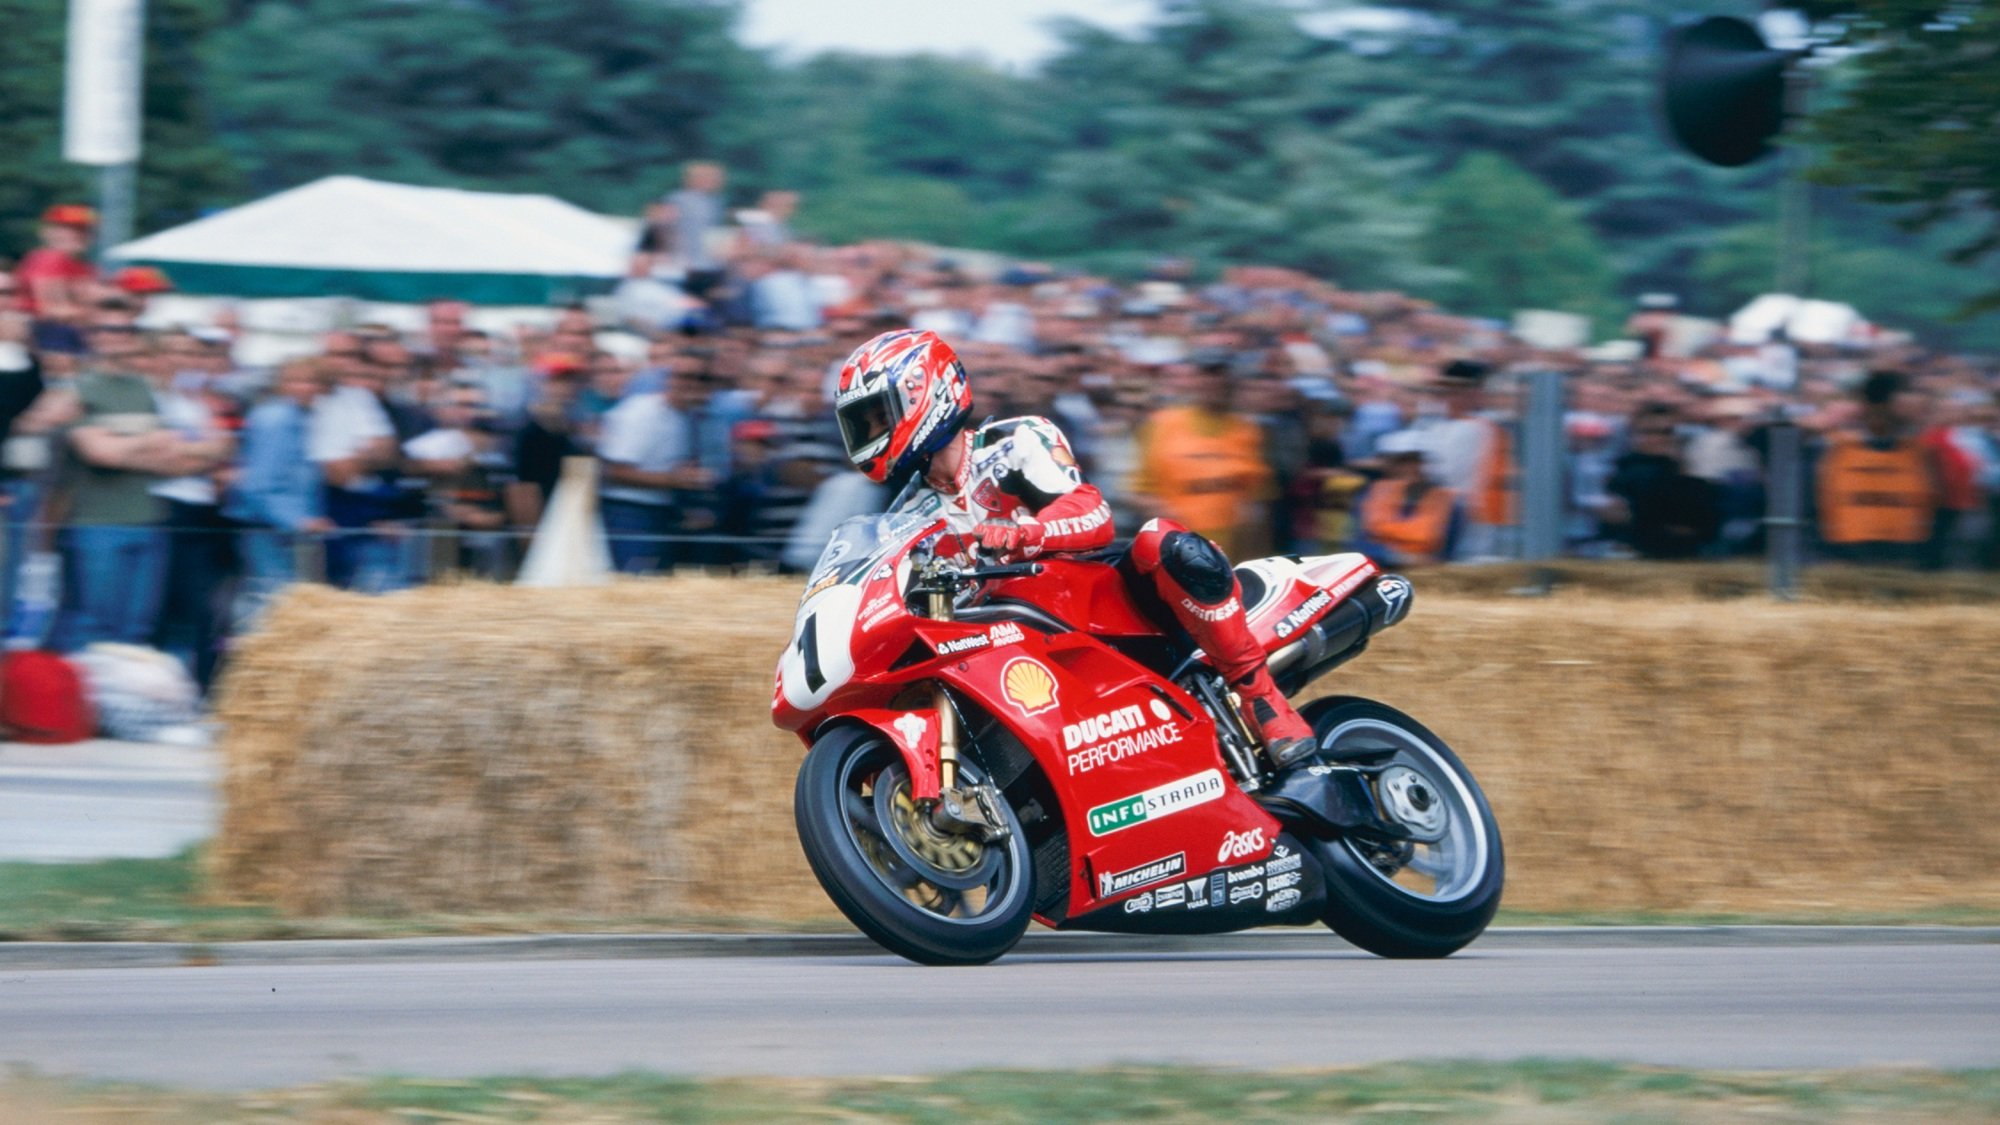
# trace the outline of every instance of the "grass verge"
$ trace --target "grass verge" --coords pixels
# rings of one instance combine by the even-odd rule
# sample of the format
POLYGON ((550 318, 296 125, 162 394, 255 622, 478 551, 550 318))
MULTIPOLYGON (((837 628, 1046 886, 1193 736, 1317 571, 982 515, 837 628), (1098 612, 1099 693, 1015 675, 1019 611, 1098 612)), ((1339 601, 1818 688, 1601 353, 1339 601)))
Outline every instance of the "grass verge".
MULTIPOLYGON (((553 933, 740 932, 852 932, 844 923, 783 923, 661 917, 589 917, 550 914, 426 915, 392 918, 287 918, 268 907, 218 904, 204 899, 198 848, 167 859, 127 859, 67 864, 0 863, 0 941, 210 941, 553 933)), ((1561 914, 1502 911, 1496 925, 1740 925, 1745 924, 1868 925, 2000 925, 2000 909, 1942 905, 1898 912, 1797 912, 1743 914, 1597 911, 1561 914)))
POLYGON ((390 918, 347 917, 288 918, 267 906, 216 903, 205 895, 199 847, 166 859, 125 859, 66 864, 0 863, 0 941, 209 941, 515 934, 571 932, 709 932, 758 931, 809 932, 835 927, 661 917, 597 918, 554 914, 424 915, 390 918))
POLYGON ((1897 1070, 1766 1072, 1719 1072, 1566 1061, 1527 1061, 1511 1063, 1404 1063, 1316 1072, 1254 1073, 1183 1068, 1127 1068, 1082 1072, 982 1071, 928 1078, 691 1080, 636 1073, 596 1079, 499 1078, 453 1081, 394 1078, 227 1095, 120 1085, 66 1083, 21 1074, 0 1086, 0 1119, 83 1122, 335 1122, 346 1125, 464 1122, 668 1121, 690 1123, 809 1120, 951 1123, 1146 1121, 1163 1122, 1362 1121, 1376 1123, 1473 1121, 1818 1122, 1960 1122, 2000 1118, 2000 1069, 1961 1071, 1897 1070))

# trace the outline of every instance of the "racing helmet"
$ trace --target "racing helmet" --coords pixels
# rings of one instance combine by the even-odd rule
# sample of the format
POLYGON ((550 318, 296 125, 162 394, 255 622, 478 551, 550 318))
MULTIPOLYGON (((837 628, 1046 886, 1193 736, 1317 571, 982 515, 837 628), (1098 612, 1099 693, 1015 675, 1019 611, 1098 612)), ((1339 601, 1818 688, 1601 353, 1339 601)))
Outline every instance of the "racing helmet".
POLYGON ((934 332, 904 329, 882 333, 854 350, 841 370, 834 407, 848 460, 870 480, 879 483, 916 466, 944 446, 957 434, 972 402, 968 378, 954 350, 934 332))

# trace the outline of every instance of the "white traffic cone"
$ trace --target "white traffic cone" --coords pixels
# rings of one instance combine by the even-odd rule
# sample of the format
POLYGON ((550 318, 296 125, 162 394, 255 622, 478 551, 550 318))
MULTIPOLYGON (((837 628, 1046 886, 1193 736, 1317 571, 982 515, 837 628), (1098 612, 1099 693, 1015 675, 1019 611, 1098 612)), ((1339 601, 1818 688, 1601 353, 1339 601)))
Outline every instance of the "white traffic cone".
POLYGON ((534 587, 607 585, 612 571, 605 533, 598 510, 597 461, 590 457, 565 457, 561 475, 518 573, 516 584, 534 587))

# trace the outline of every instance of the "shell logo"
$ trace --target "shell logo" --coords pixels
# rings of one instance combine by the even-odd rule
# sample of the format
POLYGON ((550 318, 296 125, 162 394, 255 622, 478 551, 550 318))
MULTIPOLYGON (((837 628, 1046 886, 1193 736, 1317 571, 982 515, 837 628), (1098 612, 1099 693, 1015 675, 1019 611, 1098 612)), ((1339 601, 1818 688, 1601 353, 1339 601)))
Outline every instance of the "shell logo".
POLYGON ((1026 715, 1035 715, 1053 708, 1057 702, 1057 685, 1053 674, 1035 659, 1020 657, 1011 661, 1004 667, 1001 678, 1004 696, 1026 715))

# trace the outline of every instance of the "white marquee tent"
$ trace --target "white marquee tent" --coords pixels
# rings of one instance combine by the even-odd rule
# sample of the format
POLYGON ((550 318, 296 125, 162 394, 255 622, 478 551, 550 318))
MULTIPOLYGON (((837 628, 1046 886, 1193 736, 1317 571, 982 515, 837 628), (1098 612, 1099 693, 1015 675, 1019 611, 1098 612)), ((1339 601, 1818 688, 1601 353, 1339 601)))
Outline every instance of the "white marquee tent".
POLYGON ((110 256, 120 263, 163 268, 181 292, 255 298, 347 296, 369 301, 404 302, 451 299, 494 305, 550 305, 608 291, 624 276, 636 235, 636 222, 597 214, 548 195, 516 195, 397 184, 335 175, 121 245, 110 256))

